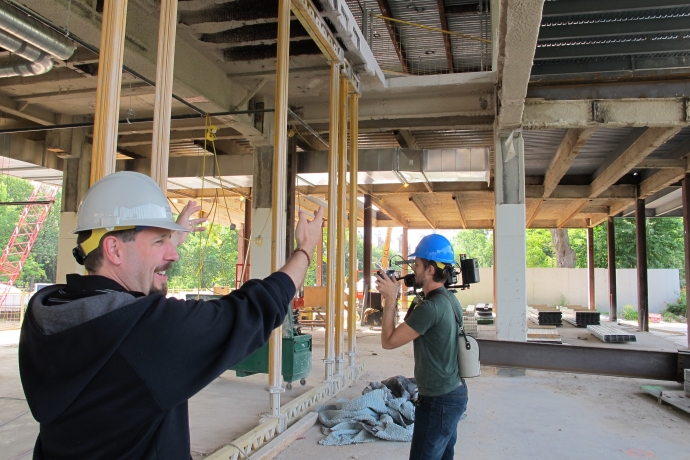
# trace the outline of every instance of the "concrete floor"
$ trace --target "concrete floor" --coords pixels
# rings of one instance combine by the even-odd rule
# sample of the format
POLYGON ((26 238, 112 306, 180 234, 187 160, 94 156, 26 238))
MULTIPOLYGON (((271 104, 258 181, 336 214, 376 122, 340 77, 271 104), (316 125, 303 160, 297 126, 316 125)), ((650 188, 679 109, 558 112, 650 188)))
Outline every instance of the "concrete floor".
MULTIPOLYGON (((638 388, 644 384, 662 384, 681 389, 680 385, 667 382, 537 371, 523 372, 485 367, 481 376, 468 382, 470 397, 466 418, 458 426, 457 458, 528 459, 558 458, 563 459, 599 458, 612 459, 648 458, 669 459, 690 459, 690 415, 661 404, 638 388)), ((262 412, 268 409, 265 374, 241 378, 228 371, 190 400, 190 425, 194 459, 203 459, 207 454, 237 438, 257 425, 262 412)), ((17 368, 16 332, 0 332, 0 460, 29 459, 38 428, 30 414, 23 396, 17 368)), ((358 330, 358 358, 365 363, 365 374, 337 397, 356 398, 369 382, 400 374, 411 376, 413 371, 412 344, 391 351, 381 350, 378 331, 358 330)), ((322 447, 317 442, 324 436, 318 423, 276 458, 285 460, 309 458, 350 459, 372 459, 407 458, 410 444, 379 441, 367 444, 338 447, 322 447)), ((584 330, 565 325, 559 329, 565 342, 588 346, 608 346, 674 350, 678 345, 654 333, 638 334, 637 344, 603 344, 584 330)), ((283 394, 283 402, 288 401, 320 383, 323 378, 323 328, 312 331, 314 338, 313 370, 304 387, 297 385, 283 394)), ((491 335, 492 327, 482 326, 481 335, 491 335)))

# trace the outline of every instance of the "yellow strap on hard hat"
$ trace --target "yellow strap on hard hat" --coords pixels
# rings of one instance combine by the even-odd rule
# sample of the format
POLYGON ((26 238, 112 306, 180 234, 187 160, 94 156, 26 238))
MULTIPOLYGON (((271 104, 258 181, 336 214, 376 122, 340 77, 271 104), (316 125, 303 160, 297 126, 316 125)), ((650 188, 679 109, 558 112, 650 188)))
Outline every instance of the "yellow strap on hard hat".
POLYGON ((109 230, 105 228, 100 228, 91 230, 91 235, 84 241, 80 245, 86 257, 89 254, 99 247, 102 237, 107 233, 114 231, 128 230, 136 228, 135 226, 124 226, 122 227, 116 227, 109 230))

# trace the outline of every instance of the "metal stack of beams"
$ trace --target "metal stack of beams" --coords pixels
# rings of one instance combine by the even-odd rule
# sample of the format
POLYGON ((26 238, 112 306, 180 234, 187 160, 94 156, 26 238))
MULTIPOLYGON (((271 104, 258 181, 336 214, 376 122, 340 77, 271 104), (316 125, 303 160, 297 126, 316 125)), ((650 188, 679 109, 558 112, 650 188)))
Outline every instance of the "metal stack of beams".
POLYGON ((684 369, 684 387, 686 395, 686 396, 690 397, 690 369, 684 369))
POLYGON ((581 308, 571 308, 563 307, 561 310, 563 314, 563 320, 577 327, 585 327, 589 325, 600 325, 600 312, 581 308))
POLYGON ((493 324, 493 304, 477 304, 475 308, 475 313, 477 324, 493 324))
POLYGON ((540 326, 562 326, 562 313, 561 311, 551 307, 540 307, 536 308, 532 307, 528 307, 528 316, 531 321, 540 326))
POLYGON ((636 342, 636 338, 635 334, 629 333, 619 328, 611 326, 593 326, 591 325, 586 327, 590 333, 604 342, 636 342))

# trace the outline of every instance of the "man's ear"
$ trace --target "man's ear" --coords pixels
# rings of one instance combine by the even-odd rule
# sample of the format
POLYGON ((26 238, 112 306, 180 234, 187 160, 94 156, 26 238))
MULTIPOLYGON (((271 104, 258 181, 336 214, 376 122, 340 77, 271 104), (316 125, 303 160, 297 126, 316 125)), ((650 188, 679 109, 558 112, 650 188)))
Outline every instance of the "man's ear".
POLYGON ((121 265, 125 259, 123 259, 124 253, 123 242, 113 235, 109 235, 104 238, 101 243, 102 251, 104 259, 110 263, 114 265, 121 265))

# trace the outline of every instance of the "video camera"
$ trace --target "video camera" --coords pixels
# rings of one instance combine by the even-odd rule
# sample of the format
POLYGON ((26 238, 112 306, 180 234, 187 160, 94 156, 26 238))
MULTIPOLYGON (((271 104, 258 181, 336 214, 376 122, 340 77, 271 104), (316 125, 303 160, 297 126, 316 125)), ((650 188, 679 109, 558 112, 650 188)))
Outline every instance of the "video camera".
MULTIPOLYGON (((469 289, 471 284, 479 283, 480 278, 477 259, 466 258, 466 254, 460 254, 460 263, 451 264, 447 264, 443 271, 447 273, 447 277, 444 286, 448 289, 458 289, 462 290, 469 289), (459 277, 463 283, 458 284, 459 277)), ((402 279, 406 287, 415 288, 415 274, 411 273, 406 276, 394 279, 402 279)), ((395 270, 385 270, 390 277, 394 276, 395 270)), ((398 265, 411 263, 405 260, 394 263, 398 265)))

